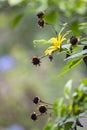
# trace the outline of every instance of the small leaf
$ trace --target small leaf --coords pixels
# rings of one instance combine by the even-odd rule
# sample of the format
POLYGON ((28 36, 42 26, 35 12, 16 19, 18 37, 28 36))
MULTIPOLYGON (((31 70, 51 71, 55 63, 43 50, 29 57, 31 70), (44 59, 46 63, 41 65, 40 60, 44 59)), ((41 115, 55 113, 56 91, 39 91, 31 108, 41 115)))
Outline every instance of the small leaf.
POLYGON ((44 130, 51 130, 51 129, 53 125, 54 124, 49 123, 45 126, 44 130))
POLYGON ((60 116, 62 117, 67 115, 67 110, 68 112, 67 105, 66 104, 62 104, 60 108, 60 116))
POLYGON ((39 43, 45 44, 49 44, 50 43, 51 45, 52 42, 44 40, 45 39, 40 39, 42 40, 34 40, 33 42, 35 45, 39 43))
POLYGON ((64 123, 64 127, 65 129, 63 130, 70 130, 72 126, 74 123, 75 119, 72 118, 68 118, 64 123))
POLYGON ((70 56, 64 60, 69 60, 75 58, 79 57, 77 58, 85 57, 82 55, 87 54, 87 48, 86 50, 82 50, 82 51, 71 56, 70 56))
MULTIPOLYGON (((73 118, 68 118, 65 120, 63 120, 58 123, 58 128, 64 127, 63 128, 65 129, 63 130, 70 130, 71 127, 75 121, 75 119, 73 118)), ((59 129, 59 130, 60 130, 61 129, 59 129)))
POLYGON ((87 22, 84 22, 79 24, 79 29, 84 30, 87 28, 87 22))
POLYGON ((46 22, 52 24, 57 20, 58 16, 57 12, 53 10, 53 11, 46 13, 45 18, 44 18, 46 22))
POLYGON ((66 44, 62 45, 62 48, 65 49, 70 50, 71 44, 66 44))
POLYGON ((58 77, 62 76, 63 75, 69 71, 71 69, 78 65, 82 60, 83 59, 74 59, 70 61, 64 66, 64 67, 60 73, 59 72, 58 77))
POLYGON ((72 31, 72 32, 75 36, 79 36, 80 34, 79 28, 79 24, 78 21, 74 21, 73 23, 72 21, 70 28, 72 31))
POLYGON ((60 109, 59 111, 61 104, 62 106, 63 98, 59 98, 54 102, 53 109, 55 115, 60 115, 59 113, 60 109))
POLYGON ((73 124, 73 122, 69 122, 65 124, 64 130, 70 130, 73 124))
POLYGON ((19 14, 17 15, 11 20, 10 25, 12 28, 16 27, 19 23, 23 17, 23 14, 19 14))
POLYGON ((87 86, 87 78, 83 79, 80 81, 85 85, 87 86))
POLYGON ((66 98, 69 99, 71 94, 72 82, 72 80, 69 80, 66 84, 64 88, 64 93, 66 98))
POLYGON ((64 122, 66 123, 71 122, 75 122, 75 118, 73 117, 69 117, 71 118, 66 118, 68 119, 64 122))

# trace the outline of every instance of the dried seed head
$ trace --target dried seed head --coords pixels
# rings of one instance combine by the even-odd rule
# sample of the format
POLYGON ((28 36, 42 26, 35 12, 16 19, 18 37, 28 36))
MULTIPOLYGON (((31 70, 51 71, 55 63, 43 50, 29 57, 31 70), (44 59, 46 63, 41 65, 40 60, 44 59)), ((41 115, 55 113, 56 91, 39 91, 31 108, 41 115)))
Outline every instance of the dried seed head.
POLYGON ((70 44, 71 42, 72 46, 76 45, 78 42, 78 38, 77 38, 74 36, 73 35, 70 39, 70 44))
POLYGON ((40 102, 40 98, 36 96, 33 100, 33 103, 38 104, 40 102))
POLYGON ((35 112, 31 114, 31 119, 34 121, 38 120, 37 119, 37 114, 35 112))
POLYGON ((43 114, 44 112, 45 114, 47 110, 46 106, 42 105, 40 106, 39 107, 39 112, 43 114))
POLYGON ((51 61, 53 60, 53 56, 51 55, 49 55, 50 62, 51 61))
POLYGON ((38 21, 38 25, 43 28, 45 24, 44 20, 43 19, 39 19, 38 21))
POLYGON ((32 60, 32 64, 37 66, 38 64, 40 67, 40 62, 41 64, 40 59, 38 56, 33 56, 32 60))
POLYGON ((42 11, 38 13, 37 12, 37 17, 41 19, 42 19, 45 13, 46 12, 42 11))

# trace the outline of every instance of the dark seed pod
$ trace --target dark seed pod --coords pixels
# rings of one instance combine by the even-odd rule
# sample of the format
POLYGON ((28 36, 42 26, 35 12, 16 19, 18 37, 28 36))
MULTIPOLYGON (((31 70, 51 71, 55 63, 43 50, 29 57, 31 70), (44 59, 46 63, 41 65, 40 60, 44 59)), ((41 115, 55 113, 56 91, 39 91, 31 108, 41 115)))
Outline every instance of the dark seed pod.
POLYGON ((41 64, 40 59, 38 56, 33 56, 32 59, 32 64, 37 66, 38 64, 40 67, 40 62, 41 64))
POLYGON ((35 121, 37 120, 37 114, 35 112, 31 114, 31 119, 35 121))
POLYGON ((70 39, 70 44, 71 42, 72 46, 76 45, 78 42, 78 38, 77 38, 74 36, 73 35, 70 39))
MULTIPOLYGON (((86 55, 83 59, 84 62, 87 66, 87 57, 86 55)), ((84 46, 83 50, 87 49, 87 45, 85 46, 84 46)))
POLYGON ((47 110, 46 106, 42 105, 40 106, 39 107, 39 112, 43 114, 44 112, 45 114, 47 110))
POLYGON ((41 19, 42 19, 45 13, 42 11, 38 13, 37 12, 37 17, 41 19))
POLYGON ((53 56, 51 55, 49 55, 50 62, 51 61, 53 60, 53 56))
POLYGON ((43 19, 39 19, 38 21, 38 25, 43 28, 45 24, 44 20, 43 19))
POLYGON ((33 103, 38 104, 40 102, 40 98, 36 96, 33 100, 33 103))

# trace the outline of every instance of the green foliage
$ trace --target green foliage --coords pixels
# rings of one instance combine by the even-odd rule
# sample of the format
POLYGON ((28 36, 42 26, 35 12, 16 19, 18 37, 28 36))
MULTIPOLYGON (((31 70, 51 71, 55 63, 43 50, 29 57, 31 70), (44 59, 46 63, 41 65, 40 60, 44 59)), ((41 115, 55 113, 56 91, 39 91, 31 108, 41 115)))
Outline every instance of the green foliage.
POLYGON ((80 59, 74 59, 70 61, 64 66, 62 70, 58 75, 58 77, 62 76, 63 75, 76 66, 83 60, 79 58, 80 59))
POLYGON ((86 50, 82 50, 81 52, 74 54, 65 59, 66 60, 70 60, 76 58, 82 58, 87 55, 87 48, 86 50), (84 56, 84 54, 85 54, 85 55, 84 56))
POLYGON ((56 11, 54 10, 49 12, 45 15, 45 17, 44 18, 47 23, 51 24, 55 23, 58 17, 58 15, 56 11))
POLYGON ((71 92, 72 80, 70 80, 66 83, 65 88, 65 98, 68 99, 66 104, 65 101, 64 103, 63 97, 59 98, 54 102, 53 107, 53 111, 56 117, 55 121, 52 122, 52 119, 51 122, 47 122, 49 123, 45 126, 44 130, 48 130, 50 128, 52 130, 57 130, 55 129, 62 130, 60 129, 65 130, 70 130, 71 128, 73 129, 78 126, 81 127, 82 127, 84 126, 80 123, 79 118, 83 118, 84 115, 84 118, 87 111, 87 84, 84 83, 87 82, 87 79, 83 79, 81 84, 77 87, 75 87, 73 92, 71 95, 71 92))
POLYGON ((44 40, 45 39, 40 39, 42 40, 34 40, 33 42, 35 46, 39 43, 46 44, 52 43, 52 42, 44 40))
POLYGON ((71 95, 72 82, 72 80, 69 80, 66 84, 64 88, 64 93, 66 98, 69 99, 71 95))
POLYGON ((84 85, 87 85, 87 78, 81 80, 84 85))
POLYGON ((75 21, 71 23, 70 30, 72 30, 72 32, 75 36, 79 36, 80 34, 79 26, 79 22, 75 21))
POLYGON ((54 113, 55 115, 60 116, 61 116, 60 109, 61 106, 63 102, 63 98, 58 98, 54 103, 53 107, 54 113))
POLYGON ((23 17, 23 14, 21 13, 19 14, 18 14, 11 20, 10 25, 12 28, 16 27, 20 22, 23 17))
MULTIPOLYGON (((31 13, 36 14, 36 12, 43 11, 45 12, 43 18, 39 19, 41 23, 43 19, 43 22, 45 26, 50 25, 54 28, 55 28, 54 31, 56 35, 56 38, 58 38, 57 36, 60 32, 63 33, 69 32, 69 34, 66 39, 67 41, 62 44, 59 48, 55 50, 54 48, 57 48, 56 45, 54 47, 55 41, 53 44, 49 39, 47 40, 43 39, 39 40, 34 40, 33 42, 35 46, 39 43, 51 45, 50 44, 54 45, 49 47, 54 50, 51 55, 43 55, 42 57, 48 56, 51 61, 52 61, 53 57, 53 53, 57 54, 57 52, 61 54, 61 56, 63 52, 66 56, 66 58, 64 58, 64 61, 68 61, 62 70, 58 75, 58 77, 63 75, 69 71, 76 66, 80 64, 84 57, 87 59, 87 49, 83 50, 81 49, 85 46, 87 46, 87 24, 86 20, 87 10, 87 1, 85 0, 76 0, 78 1, 72 0, 73 1, 67 0, 33 0, 5 0, 1 0, 0 3, 0 10, 4 9, 4 5, 6 5, 6 7, 10 8, 11 11, 16 9, 17 7, 18 11, 16 14, 12 19, 9 25, 13 28, 17 27, 20 23, 23 17, 27 15, 27 17, 31 13), (77 42, 74 46, 70 41, 71 36, 75 36, 77 38, 77 42), (58 33, 60 29, 61 27, 61 31, 58 33)), ((69 80, 66 84, 64 88, 64 94, 65 98, 62 97, 55 100, 52 108, 55 119, 49 121, 45 127, 44 129, 47 130, 65 130, 76 129, 78 125, 79 126, 82 127, 81 123, 79 122, 79 118, 82 118, 84 114, 87 114, 87 80, 85 77, 82 81, 81 79, 81 84, 73 90, 73 94, 71 94, 72 82, 72 80, 69 80)), ((38 59, 41 60, 41 59, 42 58, 38 59)), ((9 12, 8 10, 7 13, 9 12)), ((52 38, 54 37, 53 35, 52 38)))

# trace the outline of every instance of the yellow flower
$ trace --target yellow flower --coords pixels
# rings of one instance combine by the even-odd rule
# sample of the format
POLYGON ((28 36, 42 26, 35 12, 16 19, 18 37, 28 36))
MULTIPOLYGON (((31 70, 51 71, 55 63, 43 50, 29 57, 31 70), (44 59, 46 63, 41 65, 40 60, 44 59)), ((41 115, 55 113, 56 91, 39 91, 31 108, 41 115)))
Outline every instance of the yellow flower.
POLYGON ((69 33, 67 31, 63 36, 60 32, 56 38, 54 37, 49 40, 53 43, 53 46, 48 47, 45 51, 45 55, 49 55, 56 51, 60 49, 62 42, 66 40, 65 36, 69 33))

